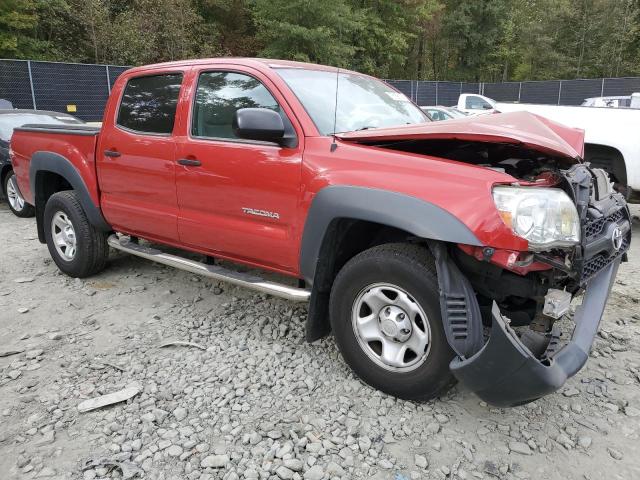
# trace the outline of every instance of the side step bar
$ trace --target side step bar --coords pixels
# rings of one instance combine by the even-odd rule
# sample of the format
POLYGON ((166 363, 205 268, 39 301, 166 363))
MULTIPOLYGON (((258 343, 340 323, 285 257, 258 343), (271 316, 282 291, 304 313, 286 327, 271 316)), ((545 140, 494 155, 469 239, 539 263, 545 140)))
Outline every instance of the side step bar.
POLYGON ((133 243, 126 238, 120 239, 115 233, 108 237, 108 244, 113 248, 140 257, 206 277, 244 287, 289 300, 300 302, 308 301, 311 294, 309 290, 285 285, 265 280, 255 275, 233 271, 216 265, 209 265, 196 261, 163 252, 157 249, 133 243))

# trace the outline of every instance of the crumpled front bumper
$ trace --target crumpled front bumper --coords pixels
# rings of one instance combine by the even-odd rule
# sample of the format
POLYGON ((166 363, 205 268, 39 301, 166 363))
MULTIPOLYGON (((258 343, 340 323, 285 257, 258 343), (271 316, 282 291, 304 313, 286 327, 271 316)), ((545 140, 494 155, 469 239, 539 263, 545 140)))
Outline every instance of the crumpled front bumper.
POLYGON ((542 362, 531 353, 504 319, 495 303, 492 310, 493 321, 490 339, 479 352, 467 359, 455 358, 450 365, 451 371, 460 382, 489 404, 504 407, 521 405, 535 400, 560 388, 568 378, 577 373, 586 362, 595 336, 615 277, 621 260, 617 259, 602 270, 588 281, 582 303, 576 310, 574 317, 576 326, 570 341, 547 360, 542 362))

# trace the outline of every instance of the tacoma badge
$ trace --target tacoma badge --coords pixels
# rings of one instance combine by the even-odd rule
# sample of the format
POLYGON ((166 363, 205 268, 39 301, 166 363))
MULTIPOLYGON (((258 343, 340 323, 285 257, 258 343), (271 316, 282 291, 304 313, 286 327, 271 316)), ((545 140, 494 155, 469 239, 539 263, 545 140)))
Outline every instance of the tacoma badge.
POLYGON ((279 219, 279 213, 256 209, 244 207, 242 207, 243 212, 246 214, 265 217, 276 219, 279 219))

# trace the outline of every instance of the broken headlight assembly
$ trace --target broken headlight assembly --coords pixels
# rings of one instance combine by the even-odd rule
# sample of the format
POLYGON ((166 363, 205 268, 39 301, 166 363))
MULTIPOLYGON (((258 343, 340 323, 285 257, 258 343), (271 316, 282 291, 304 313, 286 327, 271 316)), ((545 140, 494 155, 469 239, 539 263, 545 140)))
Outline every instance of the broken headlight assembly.
POLYGON ((496 186, 493 190, 493 198, 500 216, 505 224, 517 235, 527 240, 532 251, 543 251, 553 248, 572 247, 580 242, 580 225, 578 213, 572 199, 563 191, 556 188, 530 187, 496 186))

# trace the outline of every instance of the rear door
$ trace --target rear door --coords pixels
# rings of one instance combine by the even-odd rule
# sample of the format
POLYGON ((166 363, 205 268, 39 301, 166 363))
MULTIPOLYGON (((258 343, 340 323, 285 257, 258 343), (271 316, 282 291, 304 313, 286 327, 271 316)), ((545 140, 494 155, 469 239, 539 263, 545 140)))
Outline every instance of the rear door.
POLYGON ((246 67, 220 65, 213 69, 194 68, 190 82, 193 88, 188 122, 184 134, 177 137, 177 159, 176 181, 180 211, 179 230, 181 241, 187 245, 213 254, 286 272, 295 272, 298 266, 297 251, 295 241, 300 184, 303 143, 302 131, 283 97, 265 75, 246 67), (268 108, 277 111, 282 116, 286 132, 297 135, 297 146, 284 148, 274 143, 246 140, 236 137, 232 128, 232 120, 237 109, 248 107, 268 108))
POLYGON ((121 98, 115 115, 106 115, 97 153, 98 175, 101 192, 101 205, 105 218, 115 229, 162 241, 175 242, 179 240, 177 226, 177 200, 175 184, 175 143, 173 132, 179 95, 183 79, 183 71, 173 69, 166 71, 129 78, 121 93, 121 98))

